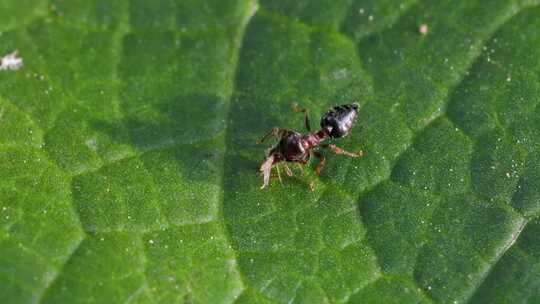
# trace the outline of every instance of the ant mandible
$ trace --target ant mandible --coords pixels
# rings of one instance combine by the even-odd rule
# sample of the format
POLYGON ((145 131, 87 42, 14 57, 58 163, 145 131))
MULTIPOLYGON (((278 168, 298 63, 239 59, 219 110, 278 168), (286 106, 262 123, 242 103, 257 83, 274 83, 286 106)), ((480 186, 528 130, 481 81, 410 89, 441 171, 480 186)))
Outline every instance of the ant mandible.
POLYGON ((318 147, 327 148, 337 154, 345 155, 351 157, 359 157, 363 155, 363 152, 354 153, 346 151, 332 144, 321 144, 321 142, 328 138, 338 138, 345 137, 349 132, 355 123, 358 113, 358 104, 354 103, 334 107, 322 116, 320 124, 321 128, 318 132, 311 132, 308 110, 304 108, 300 108, 297 104, 293 105, 293 111, 304 113, 305 119, 305 126, 308 133, 302 134, 293 130, 281 128, 274 128, 261 139, 258 143, 262 143, 267 139, 272 136, 279 138, 279 142, 272 148, 267 151, 265 160, 261 165, 259 170, 263 175, 263 184, 261 190, 269 184, 271 169, 276 166, 278 177, 281 183, 281 178, 278 164, 283 162, 287 175, 292 177, 292 172, 286 162, 295 162, 303 165, 307 163, 312 155, 316 157, 320 160, 316 168, 316 173, 320 174, 326 162, 326 158, 318 151, 314 149, 318 147))

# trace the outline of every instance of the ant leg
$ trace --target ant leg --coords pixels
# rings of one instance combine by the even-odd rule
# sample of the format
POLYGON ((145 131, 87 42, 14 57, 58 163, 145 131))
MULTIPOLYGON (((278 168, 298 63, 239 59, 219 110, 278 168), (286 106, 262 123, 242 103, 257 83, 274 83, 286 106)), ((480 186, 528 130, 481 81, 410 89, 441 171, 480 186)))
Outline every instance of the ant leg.
POLYGON ((287 129, 280 128, 274 127, 276 128, 273 128, 262 138, 256 143, 258 143, 260 144, 267 140, 268 138, 272 136, 276 137, 281 136, 285 133, 291 130, 287 129))
POLYGON ((272 128, 269 132, 260 139, 257 143, 262 143, 270 137, 273 136, 277 136, 279 133, 279 128, 272 128))
POLYGON ((363 151, 356 152, 358 153, 349 152, 338 147, 333 144, 324 144, 319 146, 323 148, 328 148, 333 152, 337 154, 340 154, 345 155, 351 157, 359 157, 363 156, 363 151))
POLYGON ((313 151, 313 155, 319 159, 320 161, 318 165, 316 167, 316 171, 317 175, 321 175, 320 174, 325 165, 326 161, 326 160, 325 156, 320 153, 316 151, 313 151))
POLYGON ((293 174, 291 170, 288 166, 286 162, 283 162, 283 166, 284 164, 285 171, 288 177, 289 175, 289 177, 293 176, 293 174))
POLYGON ((308 110, 306 108, 302 108, 296 103, 294 103, 293 106, 293 111, 298 112, 303 112, 305 117, 305 126, 308 132, 311 132, 311 130, 309 116, 308 110))
POLYGON ((275 166, 277 171, 278 177, 279 180, 282 185, 283 185, 282 179, 280 173, 279 165, 277 165, 275 166))

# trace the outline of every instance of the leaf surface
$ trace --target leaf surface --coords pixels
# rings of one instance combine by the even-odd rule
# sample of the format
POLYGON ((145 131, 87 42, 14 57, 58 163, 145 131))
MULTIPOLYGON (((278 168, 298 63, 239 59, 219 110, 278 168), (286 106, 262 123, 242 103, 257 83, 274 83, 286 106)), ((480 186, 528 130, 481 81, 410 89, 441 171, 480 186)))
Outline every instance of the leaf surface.
POLYGON ((537 1, 436 1, 318 1, 252 0, 206 1, 4 0, 0 6, 0 57, 17 49, 25 64, 19 71, 0 71, 0 303, 431 303, 534 303, 540 301, 540 106, 540 9, 537 1), (325 152, 328 164, 320 177, 311 168, 293 168, 294 175, 260 190, 262 179, 256 172, 267 147, 254 143, 274 126, 303 130, 303 116, 290 110, 293 101, 310 110, 313 128, 329 106, 359 101, 360 117, 350 136, 334 143, 350 151, 364 150, 365 157, 354 159, 325 152), (428 25, 427 35, 418 32, 421 24, 428 25))

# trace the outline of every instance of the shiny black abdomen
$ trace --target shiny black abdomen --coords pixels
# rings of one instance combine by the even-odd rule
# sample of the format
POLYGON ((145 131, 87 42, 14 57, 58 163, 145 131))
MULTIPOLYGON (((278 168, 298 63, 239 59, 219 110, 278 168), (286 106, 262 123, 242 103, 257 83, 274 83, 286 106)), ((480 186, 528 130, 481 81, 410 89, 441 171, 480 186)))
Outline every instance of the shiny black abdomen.
POLYGON ((327 129, 330 137, 334 138, 338 138, 343 137, 347 135, 354 124, 355 121, 358 114, 358 104, 349 104, 347 105, 342 105, 334 107, 327 112, 321 119, 321 123, 320 124, 322 129, 327 129))

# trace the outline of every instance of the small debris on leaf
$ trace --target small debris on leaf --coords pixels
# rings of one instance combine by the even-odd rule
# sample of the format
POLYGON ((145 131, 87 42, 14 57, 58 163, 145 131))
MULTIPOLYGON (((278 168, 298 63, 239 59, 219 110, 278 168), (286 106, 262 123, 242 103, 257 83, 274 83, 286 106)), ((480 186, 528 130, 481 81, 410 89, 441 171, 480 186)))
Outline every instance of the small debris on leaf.
POLYGON ((429 29, 428 30, 428 25, 426 24, 422 24, 421 26, 420 24, 419 30, 420 34, 425 35, 427 34, 429 29))
POLYGON ((15 51, 11 53, 6 55, 0 59, 0 70, 18 70, 23 67, 23 59, 19 57, 18 58, 18 53, 19 52, 15 51))

